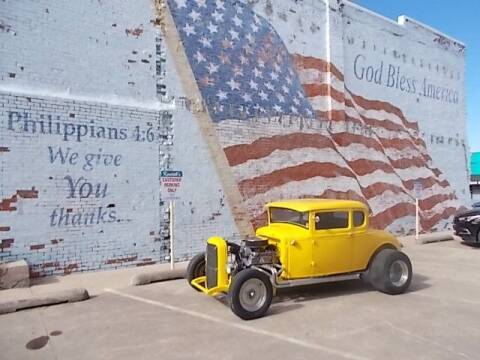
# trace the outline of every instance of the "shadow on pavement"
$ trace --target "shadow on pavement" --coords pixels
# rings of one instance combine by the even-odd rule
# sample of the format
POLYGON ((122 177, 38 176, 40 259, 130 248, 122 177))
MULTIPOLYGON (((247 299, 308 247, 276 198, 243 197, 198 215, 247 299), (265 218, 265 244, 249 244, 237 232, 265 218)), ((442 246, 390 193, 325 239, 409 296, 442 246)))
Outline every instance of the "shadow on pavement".
POLYGON ((286 304, 275 302, 275 298, 272 304, 272 305, 268 311, 268 316, 275 315, 294 310, 296 310, 305 306, 305 305, 297 303, 293 304, 286 304))
POLYGON ((475 244, 467 242, 462 241, 461 244, 465 246, 473 249, 478 250, 480 249, 480 244, 475 244))
MULTIPOLYGON (((283 303, 284 300, 283 300, 279 302, 278 299, 278 293, 277 296, 273 298, 272 303, 272 305, 268 311, 268 316, 273 315, 279 314, 290 311, 295 310, 304 306, 304 305, 297 303, 295 304, 283 303)), ((216 296, 215 295, 215 299, 227 307, 230 307, 229 298, 228 300, 228 295, 221 294, 216 296)))
POLYGON ((47 277, 33 278, 31 280, 31 286, 42 285, 47 284, 58 283, 59 281, 58 277, 56 276, 45 276, 47 277))
MULTIPOLYGON (((284 289, 278 290, 277 295, 273 300, 273 303, 279 303, 287 301, 300 302, 316 299, 329 298, 363 293, 365 292, 376 291, 372 286, 364 284, 361 280, 353 280, 349 281, 346 281, 314 285, 297 287, 293 287, 289 289, 284 289)), ((415 273, 414 272, 411 284, 407 292, 414 292, 421 291, 430 287, 429 278, 421 274, 415 273)))
POLYGON ((305 286, 293 287, 289 289, 282 289, 278 290, 277 294, 272 303, 279 303, 287 301, 300 302, 316 299, 328 298, 366 292, 373 290, 364 284, 361 280, 352 280, 350 281, 345 281, 339 282, 305 286))
MULTIPOLYGON (((371 286, 366 284, 361 280, 352 280, 348 281, 344 281, 328 283, 313 285, 301 286, 277 290, 277 295, 273 298, 271 307, 269 311, 269 315, 274 315, 298 309, 304 306, 302 303, 314 300, 346 296, 374 291, 377 291, 371 286)), ((421 274, 414 273, 411 284, 407 293, 421 291, 430 287, 429 278, 421 274)), ((215 298, 224 305, 229 307, 228 295, 218 295, 215 298)))
POLYGON ((415 292, 423 290, 428 288, 432 286, 428 283, 429 279, 429 278, 421 274, 415 273, 415 271, 414 270, 412 281, 409 288, 407 292, 415 292))

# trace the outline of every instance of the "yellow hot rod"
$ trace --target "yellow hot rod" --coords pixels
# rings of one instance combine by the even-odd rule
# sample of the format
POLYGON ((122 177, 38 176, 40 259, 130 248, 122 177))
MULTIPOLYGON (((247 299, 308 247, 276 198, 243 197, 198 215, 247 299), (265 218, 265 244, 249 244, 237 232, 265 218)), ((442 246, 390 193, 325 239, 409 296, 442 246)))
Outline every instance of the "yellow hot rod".
POLYGON ((263 316, 268 309, 277 289, 288 287, 346 280, 361 278, 379 291, 389 294, 398 294, 406 291, 412 279, 412 266, 408 257, 400 251, 401 243, 389 232, 369 228, 368 209, 363 203, 357 201, 318 199, 300 199, 273 202, 266 205, 268 216, 268 225, 257 229, 256 238, 243 240, 240 244, 229 242, 217 236, 208 239, 205 253, 199 254, 192 258, 187 269, 187 280, 192 287, 212 296, 223 292, 229 295, 231 309, 239 317, 246 320, 263 316))

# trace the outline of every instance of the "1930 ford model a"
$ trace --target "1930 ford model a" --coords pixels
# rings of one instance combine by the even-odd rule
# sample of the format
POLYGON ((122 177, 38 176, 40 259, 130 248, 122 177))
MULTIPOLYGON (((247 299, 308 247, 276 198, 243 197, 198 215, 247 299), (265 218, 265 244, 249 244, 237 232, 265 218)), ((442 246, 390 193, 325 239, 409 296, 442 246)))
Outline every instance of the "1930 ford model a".
POLYGON ((242 319, 253 319, 263 316, 268 309, 277 289, 288 287, 361 278, 379 291, 389 294, 403 293, 409 286, 412 276, 412 268, 409 258, 403 253, 399 251, 401 244, 393 235, 385 231, 369 229, 368 208, 359 201, 341 200, 301 199, 274 202, 267 204, 268 216, 268 225, 257 230, 255 239, 243 240, 241 244, 229 242, 220 237, 210 237, 207 242, 206 253, 197 254, 190 262, 187 271, 188 282, 196 289, 212 296, 221 293, 228 293, 232 311, 242 319))

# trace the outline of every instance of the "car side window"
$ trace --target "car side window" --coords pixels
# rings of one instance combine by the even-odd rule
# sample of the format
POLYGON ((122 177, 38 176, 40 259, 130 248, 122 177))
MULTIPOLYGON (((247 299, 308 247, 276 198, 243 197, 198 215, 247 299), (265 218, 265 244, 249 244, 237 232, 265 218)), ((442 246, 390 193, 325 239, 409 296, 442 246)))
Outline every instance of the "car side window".
POLYGON ((355 227, 359 227, 365 224, 365 215, 363 211, 354 211, 353 214, 353 226, 355 227))
POLYGON ((348 228, 348 211, 333 211, 331 212, 321 212, 315 214, 315 229, 318 230, 337 229, 344 228, 348 228))

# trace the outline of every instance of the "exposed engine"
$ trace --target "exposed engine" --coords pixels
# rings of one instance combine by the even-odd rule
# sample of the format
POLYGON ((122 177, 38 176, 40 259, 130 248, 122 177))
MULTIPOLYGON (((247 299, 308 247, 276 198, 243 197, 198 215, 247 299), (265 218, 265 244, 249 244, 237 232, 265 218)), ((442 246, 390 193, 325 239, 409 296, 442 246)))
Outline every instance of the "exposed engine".
POLYGON ((230 251, 228 266, 230 273, 233 274, 243 269, 256 265, 262 265, 279 263, 275 247, 268 244, 268 241, 263 239, 248 239, 242 241, 241 245, 230 243, 228 243, 230 251))

